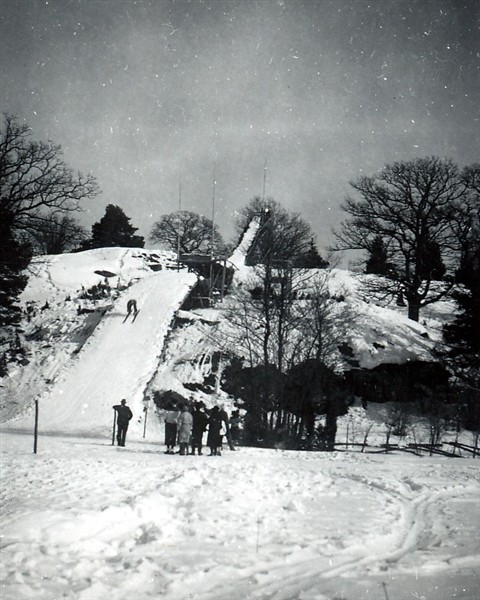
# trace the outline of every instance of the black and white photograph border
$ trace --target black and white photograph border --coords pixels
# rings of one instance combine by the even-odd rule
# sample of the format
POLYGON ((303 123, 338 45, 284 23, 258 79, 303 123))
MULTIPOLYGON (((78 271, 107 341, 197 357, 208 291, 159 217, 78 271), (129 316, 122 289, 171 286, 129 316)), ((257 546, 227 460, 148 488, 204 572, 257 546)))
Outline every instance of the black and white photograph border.
POLYGON ((150 600, 477 600, 480 583, 480 111, 480 3, 471 0, 0 0, 0 320, 1 600, 150 600))

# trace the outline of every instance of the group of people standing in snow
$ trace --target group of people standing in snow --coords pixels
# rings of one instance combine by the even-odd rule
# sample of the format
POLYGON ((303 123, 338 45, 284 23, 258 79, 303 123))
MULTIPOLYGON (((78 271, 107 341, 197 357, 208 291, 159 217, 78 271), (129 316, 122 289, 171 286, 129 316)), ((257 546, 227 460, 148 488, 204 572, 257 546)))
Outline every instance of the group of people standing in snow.
POLYGON ((167 407, 165 414, 165 443, 167 447, 166 454, 175 454, 175 448, 178 443, 180 455, 189 455, 202 454, 204 432, 208 431, 206 443, 211 455, 221 456, 224 436, 231 450, 235 450, 234 441, 237 437, 239 422, 234 416, 234 422, 230 424, 230 419, 224 407, 215 406, 207 413, 203 402, 194 402, 191 407, 187 405, 182 406, 180 410, 172 401, 167 407))
MULTIPOLYGON (((240 416, 238 410, 234 411, 230 420, 227 412, 223 406, 215 406, 208 411, 203 402, 194 402, 190 405, 183 405, 180 409, 171 401, 164 412, 166 454, 176 454, 175 448, 178 444, 180 455, 195 455, 196 450, 198 455, 202 455, 204 433, 208 431, 206 444, 210 451, 210 455, 220 456, 224 437, 227 442, 230 450, 234 451, 240 430, 240 416)), ((119 405, 114 405, 116 420, 114 424, 114 432, 112 440, 114 444, 116 425, 116 437, 118 446, 125 446, 126 435, 129 423, 133 415, 124 398, 119 405)))

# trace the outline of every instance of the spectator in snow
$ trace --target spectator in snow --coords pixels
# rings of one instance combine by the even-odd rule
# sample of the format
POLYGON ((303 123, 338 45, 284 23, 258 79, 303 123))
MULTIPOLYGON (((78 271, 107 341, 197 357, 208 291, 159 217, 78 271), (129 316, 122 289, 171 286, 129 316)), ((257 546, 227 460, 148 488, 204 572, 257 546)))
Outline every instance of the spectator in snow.
POLYGON ((200 402, 195 404, 193 412, 192 438, 191 441, 191 454, 194 455, 195 453, 195 449, 197 449, 200 456, 202 453, 202 443, 204 431, 205 431, 208 424, 208 417, 203 410, 204 404, 200 402))
POLYGON ((165 443, 167 447, 166 454, 174 454, 177 436, 177 421, 179 413, 175 406, 173 402, 170 402, 167 408, 167 411, 165 417, 165 443))
POLYGON ((220 410, 221 419, 223 424, 223 428, 225 431, 225 436, 227 440, 230 450, 235 451, 235 449, 231 435, 230 428, 230 423, 228 414, 224 406, 225 405, 221 405, 220 410))
POLYGON ((137 303, 135 299, 130 299, 127 303, 127 316, 129 316, 133 309, 133 313, 136 314, 138 311, 137 307, 137 303))
POLYGON ((126 436, 130 420, 132 419, 133 415, 131 410, 126 404, 126 400, 122 399, 120 405, 114 405, 113 408, 116 412, 117 416, 117 441, 118 445, 123 447, 125 446, 126 436))
POLYGON ((230 419, 230 433, 233 444, 237 443, 238 444, 240 437, 241 423, 241 419, 240 414, 238 409, 232 412, 230 419))
POLYGON ((191 432, 192 432, 193 419, 192 415, 189 411, 188 406, 184 405, 182 408, 181 414, 178 418, 178 441, 180 448, 180 455, 188 455, 188 447, 190 443, 191 432))
POLYGON ((207 444, 210 449, 210 456, 215 455, 221 456, 222 440, 222 417, 220 413, 220 409, 218 406, 214 406, 211 412, 208 424, 209 430, 208 428, 207 444))

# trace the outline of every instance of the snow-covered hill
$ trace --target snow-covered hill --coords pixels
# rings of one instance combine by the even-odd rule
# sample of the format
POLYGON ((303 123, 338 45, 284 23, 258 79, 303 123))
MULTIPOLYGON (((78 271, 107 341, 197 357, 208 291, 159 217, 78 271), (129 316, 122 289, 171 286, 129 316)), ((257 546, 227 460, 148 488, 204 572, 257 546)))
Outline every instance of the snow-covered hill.
MULTIPOLYGON (((144 393, 157 368, 165 340, 175 313, 198 278, 185 270, 176 271, 171 252, 163 254, 135 249, 109 248, 74 254, 42 258, 33 264, 33 273, 21 298, 30 315, 24 329, 29 351, 24 365, 14 369, 2 383, 3 402, 2 407, 7 416, 17 408, 31 406, 33 399, 39 399, 43 431, 80 431, 96 433, 110 427, 113 405, 126 397, 138 419, 132 421, 132 434, 140 435, 144 393), (139 311, 134 323, 131 316, 126 320, 126 305, 129 298, 136 298, 139 311)), ((31 414, 16 416, 9 426, 17 428, 31 427, 31 414)))
MULTIPOLYGON (((106 248, 86 252, 38 258, 32 266, 30 279, 21 299, 25 309, 24 334, 27 353, 21 365, 17 363, 1 381, 1 418, 3 422, 15 417, 8 427, 26 427, 31 425, 31 410, 24 419, 25 408, 31 407, 35 398, 40 400, 43 426, 48 430, 104 431, 110 425, 112 405, 125 396, 137 415, 131 433, 138 436, 142 433, 143 401, 154 390, 174 390, 187 397, 192 384, 200 383, 213 372, 213 356, 224 348, 212 334, 224 316, 224 307, 221 303, 211 308, 178 313, 183 301, 198 279, 195 275, 177 267, 174 253, 138 249, 106 248), (136 323, 124 322, 127 300, 136 297, 140 310, 136 323), (170 331, 175 314, 183 326, 170 331)), ((450 303, 441 303, 429 309, 420 325, 408 319, 405 308, 377 303, 365 292, 365 277, 334 268, 329 271, 319 270, 316 277, 326 279, 331 296, 337 297, 338 339, 349 354, 346 358, 339 350, 338 359, 368 369, 383 363, 403 363, 410 360, 429 360, 442 323, 454 310, 450 303)), ((245 255, 256 231, 257 223, 253 222, 229 262, 234 266, 234 286, 247 286, 254 276, 254 269, 245 265, 245 255)), ((195 396, 210 405, 217 399, 200 391, 195 396)))

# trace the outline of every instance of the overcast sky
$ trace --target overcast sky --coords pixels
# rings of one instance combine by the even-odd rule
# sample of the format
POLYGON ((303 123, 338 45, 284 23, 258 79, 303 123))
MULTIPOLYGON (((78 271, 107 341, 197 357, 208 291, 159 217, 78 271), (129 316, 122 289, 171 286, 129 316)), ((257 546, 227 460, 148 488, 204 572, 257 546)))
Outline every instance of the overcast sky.
POLYGON ((89 227, 103 215, 107 203, 121 206, 142 235, 148 236, 155 219, 178 209, 180 172, 182 181, 182 208, 211 216, 215 165, 215 219, 227 240, 232 237, 235 211, 263 192, 265 159, 267 163, 266 193, 288 209, 299 213, 311 224, 321 250, 332 240, 330 231, 344 216, 339 206, 349 191, 349 181, 381 169, 386 163, 431 155, 451 158, 461 166, 480 161, 480 3, 476 0, 255 0, 0 0, 0 75, 1 111, 15 114, 32 127, 34 139, 49 139, 62 145, 69 166, 96 175, 103 194, 88 204, 81 221, 89 227))

